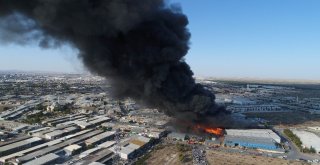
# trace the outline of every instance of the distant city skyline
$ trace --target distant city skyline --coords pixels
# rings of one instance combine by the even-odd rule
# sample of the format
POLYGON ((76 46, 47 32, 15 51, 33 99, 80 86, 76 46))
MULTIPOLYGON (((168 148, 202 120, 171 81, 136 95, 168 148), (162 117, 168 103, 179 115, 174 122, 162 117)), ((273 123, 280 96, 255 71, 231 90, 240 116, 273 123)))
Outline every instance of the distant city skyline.
MULTIPOLYGON (((246 78, 279 79, 297 79, 320 80, 320 10, 320 1, 314 0, 302 1, 304 0, 284 0, 280 1, 276 0, 261 1, 251 0, 227 0, 223 1, 213 0, 202 0, 201 3, 189 0, 171 0, 172 4, 178 2, 182 7, 183 12, 188 16, 190 23, 188 26, 192 35, 190 43, 190 50, 185 59, 190 65, 196 76, 231 78, 246 78)), ((21 46, 13 45, 0 45, 0 70, 46 71, 76 73, 86 71, 77 56, 77 51, 66 46, 62 48, 54 49, 41 49, 35 44, 21 46)))

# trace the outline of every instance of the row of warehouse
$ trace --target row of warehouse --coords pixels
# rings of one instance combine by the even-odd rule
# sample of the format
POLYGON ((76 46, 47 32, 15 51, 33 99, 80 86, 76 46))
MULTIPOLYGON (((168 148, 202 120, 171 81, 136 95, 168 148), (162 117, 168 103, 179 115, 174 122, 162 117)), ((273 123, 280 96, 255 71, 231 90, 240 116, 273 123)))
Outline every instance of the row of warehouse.
MULTIPOLYGON (((79 158, 85 164, 90 164, 91 162, 110 163, 114 156, 116 142, 114 141, 115 131, 106 131, 95 129, 86 129, 81 131, 80 129, 75 133, 55 138, 48 137, 48 134, 58 133, 70 127, 61 128, 55 130, 44 128, 39 129, 40 131, 35 130, 31 132, 32 136, 25 136, 15 140, 11 143, 7 143, 6 145, 0 146, 0 162, 4 163, 9 162, 13 164, 24 164, 28 165, 47 164, 52 164, 57 163, 66 157, 72 157, 75 155, 79 154, 79 158), (51 131, 53 132, 46 133, 46 131, 51 131)), ((144 150, 152 139, 138 135, 134 135, 125 139, 120 142, 120 149, 118 152, 121 158, 126 159, 131 159, 138 155, 144 153, 144 150)))
POLYGON ((37 105, 41 104, 41 102, 36 100, 30 100, 32 101, 28 101, 27 103, 16 108, 10 109, 1 113, 0 115, 0 119, 11 120, 17 119, 17 118, 21 116, 25 113, 28 112, 37 105))

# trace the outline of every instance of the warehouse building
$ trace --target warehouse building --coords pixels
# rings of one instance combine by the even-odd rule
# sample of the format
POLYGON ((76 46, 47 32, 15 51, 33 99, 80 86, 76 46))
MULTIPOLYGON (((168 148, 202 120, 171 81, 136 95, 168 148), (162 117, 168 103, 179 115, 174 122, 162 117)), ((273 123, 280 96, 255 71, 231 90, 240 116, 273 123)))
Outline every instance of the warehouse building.
POLYGON ((281 137, 271 130, 269 129, 226 129, 226 134, 230 136, 241 136, 248 137, 265 138, 270 138, 274 140, 275 142, 280 143, 281 143, 281 137))
POLYGON ((89 139, 85 140, 86 145, 89 146, 95 145, 108 140, 112 140, 113 139, 115 135, 115 131, 108 131, 103 133, 102 133, 93 137, 89 139))
POLYGON ((44 138, 45 137, 47 139, 51 140, 56 139, 63 136, 65 133, 64 131, 60 130, 56 130, 54 131, 53 131, 49 133, 45 134, 44 138))
POLYGON ((50 146, 52 146, 61 143, 66 140, 82 135, 92 131, 93 130, 84 130, 75 134, 69 135, 62 138, 47 142, 24 150, 17 152, 14 153, 0 158, 0 162, 4 163, 10 160, 12 160, 12 162, 10 163, 17 164, 13 159, 19 157, 21 157, 27 154, 38 151, 39 150, 43 150, 50 146))
POLYGON ((278 148, 276 144, 272 139, 268 138, 261 138, 249 137, 231 136, 226 136, 224 141, 225 145, 232 147, 238 147, 236 146, 249 148, 256 149, 275 150, 278 148))
MULTIPOLYGON (((124 143, 118 152, 120 157, 123 159, 127 160, 128 159, 133 159, 136 155, 140 155, 141 153, 145 152, 144 150, 148 145, 150 141, 150 138, 145 137, 141 136, 133 136, 128 142, 124 143)), ((109 149, 114 152, 114 147, 113 147, 109 149)))
POLYGON ((244 130, 228 129, 227 128, 225 137, 224 142, 225 145, 231 147, 242 147, 261 150, 271 152, 284 153, 284 150, 280 147, 279 146, 280 141, 281 143, 281 138, 271 130, 267 129, 254 129, 244 130))
POLYGON ((58 144, 51 146, 48 147, 41 150, 30 153, 27 154, 23 156, 16 159, 16 162, 21 163, 23 163, 31 160, 37 157, 50 153, 60 150, 67 146, 72 144, 76 144, 81 142, 91 137, 101 133, 103 131, 99 130, 97 130, 90 132, 76 137, 70 138, 70 139, 58 144))
POLYGON ((31 147, 37 144, 40 144, 42 141, 42 139, 37 137, 32 137, 32 138, 24 140, 14 143, 10 144, 0 147, 0 156, 3 156, 14 153, 15 152, 22 150, 26 148, 31 147))
POLYGON ((99 145, 98 146, 98 147, 105 148, 109 148, 116 144, 116 142, 114 141, 107 141, 99 145))
POLYGON ((82 147, 80 145, 74 144, 72 145, 70 145, 64 148, 64 152, 65 151, 67 156, 70 156, 80 152, 80 151, 82 147))
POLYGON ((57 155, 53 153, 49 153, 49 154, 43 156, 28 162, 23 164, 24 165, 47 165, 54 164, 56 160, 58 160, 60 157, 57 155))
POLYGON ((302 147, 307 148, 311 148, 311 147, 315 149, 318 154, 320 154, 320 137, 313 133, 305 131, 293 130, 292 131, 295 135, 299 137, 302 142, 302 147))

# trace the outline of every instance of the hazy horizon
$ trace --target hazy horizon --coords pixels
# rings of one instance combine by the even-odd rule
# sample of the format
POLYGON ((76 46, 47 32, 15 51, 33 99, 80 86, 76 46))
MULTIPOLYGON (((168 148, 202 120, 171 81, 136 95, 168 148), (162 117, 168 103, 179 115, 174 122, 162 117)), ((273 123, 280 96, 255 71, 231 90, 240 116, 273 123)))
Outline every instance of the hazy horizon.
MULTIPOLYGON (((320 66, 318 63, 320 60, 320 51, 319 47, 320 43, 320 21, 317 20, 320 18, 320 2, 315 0, 305 1, 276 0, 264 1, 245 0, 241 1, 232 0, 222 1, 217 1, 205 0, 200 3, 193 1, 171 0, 170 2, 174 3, 179 2, 184 13, 188 16, 190 24, 188 26, 192 35, 189 52, 186 57, 186 60, 197 77, 243 78, 268 79, 309 80, 320 80, 320 66)), ((55 72, 80 73, 86 71, 77 56, 76 50, 67 46, 56 49, 42 49, 38 47, 36 42, 29 45, 20 46, 16 45, 0 45, 0 70, 44 71, 55 72)))

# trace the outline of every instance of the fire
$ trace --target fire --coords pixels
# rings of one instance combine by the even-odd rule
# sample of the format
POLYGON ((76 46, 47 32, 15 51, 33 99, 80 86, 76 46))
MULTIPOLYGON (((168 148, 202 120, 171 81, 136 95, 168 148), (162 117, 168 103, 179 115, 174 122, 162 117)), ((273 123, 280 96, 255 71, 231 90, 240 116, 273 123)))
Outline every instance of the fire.
POLYGON ((219 128, 204 128, 205 132, 217 135, 221 136, 222 134, 223 136, 223 129, 219 128))
POLYGON ((222 128, 215 128, 202 125, 199 124, 197 125, 193 128, 198 129, 205 131, 205 132, 213 134, 218 136, 222 136, 223 134, 224 133, 222 128))

